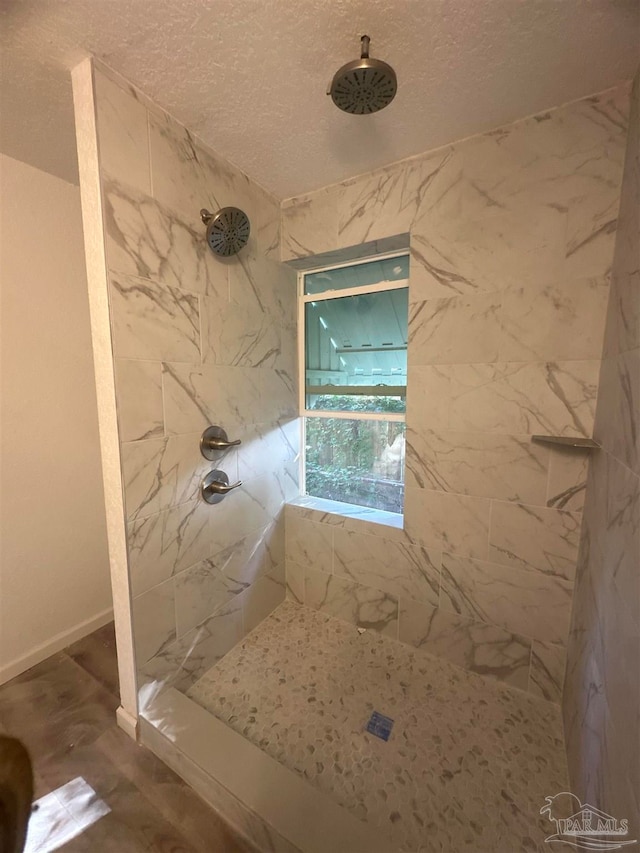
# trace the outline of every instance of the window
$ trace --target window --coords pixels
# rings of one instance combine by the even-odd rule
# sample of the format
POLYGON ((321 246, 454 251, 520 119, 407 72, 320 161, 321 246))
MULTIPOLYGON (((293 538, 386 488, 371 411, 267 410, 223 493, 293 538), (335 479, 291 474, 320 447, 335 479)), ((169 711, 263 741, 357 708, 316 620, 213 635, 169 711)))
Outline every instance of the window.
POLYGON ((409 257, 403 254, 302 274, 300 280, 299 332, 301 341, 300 407, 304 425, 304 490, 307 495, 401 513, 404 499, 405 414, 407 371, 408 279, 409 257))

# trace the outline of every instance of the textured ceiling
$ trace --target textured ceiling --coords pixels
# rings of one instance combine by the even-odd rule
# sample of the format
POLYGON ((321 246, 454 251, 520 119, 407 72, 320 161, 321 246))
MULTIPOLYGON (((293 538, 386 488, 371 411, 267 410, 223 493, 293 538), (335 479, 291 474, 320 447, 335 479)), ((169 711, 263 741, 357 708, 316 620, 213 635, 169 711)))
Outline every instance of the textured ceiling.
POLYGON ((639 60, 640 6, 637 0, 0 0, 2 15, 2 118, 0 148, 6 153, 72 181, 77 179, 70 81, 67 69, 88 53, 98 56, 192 129, 213 148, 283 199, 607 88, 632 77, 639 60), (373 116, 351 116, 338 111, 324 92, 337 67, 358 56, 360 35, 365 32, 372 37, 371 53, 395 66, 399 83, 397 99, 385 110, 373 116))

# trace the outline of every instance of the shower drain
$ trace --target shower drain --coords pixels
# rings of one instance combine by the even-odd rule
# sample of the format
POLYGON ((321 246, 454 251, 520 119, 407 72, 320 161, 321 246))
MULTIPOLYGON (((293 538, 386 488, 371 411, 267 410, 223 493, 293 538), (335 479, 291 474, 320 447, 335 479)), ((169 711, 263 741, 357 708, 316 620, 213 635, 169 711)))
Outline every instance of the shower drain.
POLYGON ((388 741, 394 724, 394 720, 374 710, 366 726, 367 731, 377 737, 385 741, 388 741))

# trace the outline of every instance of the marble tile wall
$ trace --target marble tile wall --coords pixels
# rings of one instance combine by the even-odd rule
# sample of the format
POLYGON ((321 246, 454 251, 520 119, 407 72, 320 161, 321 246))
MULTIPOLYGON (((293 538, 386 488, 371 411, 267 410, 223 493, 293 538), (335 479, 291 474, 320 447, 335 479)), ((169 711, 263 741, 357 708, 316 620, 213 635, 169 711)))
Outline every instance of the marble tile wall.
POLYGON ((628 139, 610 291, 594 435, 603 447, 593 459, 587 481, 582 538, 579 554, 563 701, 565 733, 572 790, 581 798, 618 817, 629 819, 629 839, 640 839, 640 727, 638 713, 640 698, 640 397, 640 73, 633 84, 628 139))
MULTIPOLYGON (((357 246, 408 233, 411 253, 407 417, 406 492, 403 530, 348 519, 359 531, 346 534, 335 517, 298 507, 287 511, 287 575, 289 595, 328 612, 364 624, 556 702, 561 694, 588 463, 587 453, 533 444, 532 433, 592 437, 627 131, 629 87, 623 86, 281 204, 281 259, 298 267, 315 264, 323 253, 357 257, 357 246)), ((619 358, 631 383, 636 366, 627 352, 619 358)), ((614 406, 624 420, 627 398, 618 393, 614 406)))
POLYGON ((178 123, 104 68, 95 68, 95 89, 105 221, 111 324, 128 536, 128 550, 137 662, 146 675, 181 683, 199 676, 285 598, 285 576, 283 503, 297 494, 298 429, 295 390, 295 273, 279 261, 279 202, 234 167, 216 157, 178 123), (228 204, 246 210, 252 226, 250 242, 238 256, 218 260, 208 249, 199 209, 215 211, 228 204), (243 444, 215 464, 200 456, 199 441, 203 428, 216 422, 243 444), (205 504, 199 496, 200 479, 214 466, 226 471, 231 481, 242 479, 244 485, 215 507, 205 504))

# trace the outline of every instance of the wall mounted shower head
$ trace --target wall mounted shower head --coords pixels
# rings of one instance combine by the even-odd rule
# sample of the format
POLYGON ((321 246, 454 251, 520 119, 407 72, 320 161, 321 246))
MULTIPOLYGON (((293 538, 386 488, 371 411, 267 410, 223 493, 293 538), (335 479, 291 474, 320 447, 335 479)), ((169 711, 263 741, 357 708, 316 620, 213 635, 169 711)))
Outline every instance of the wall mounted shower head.
POLYGON ((339 109, 351 114, 368 114, 376 112, 389 105, 395 96, 397 89, 397 79, 393 68, 384 61, 369 58, 370 37, 364 34, 361 38, 362 47, 360 59, 346 64, 337 71, 327 92, 339 109))
POLYGON ((247 243, 250 235, 250 224, 249 219, 243 211, 235 207, 226 207, 213 214, 205 209, 200 210, 201 219, 207 227, 206 239, 210 248, 215 255, 228 256, 238 253, 247 243))

